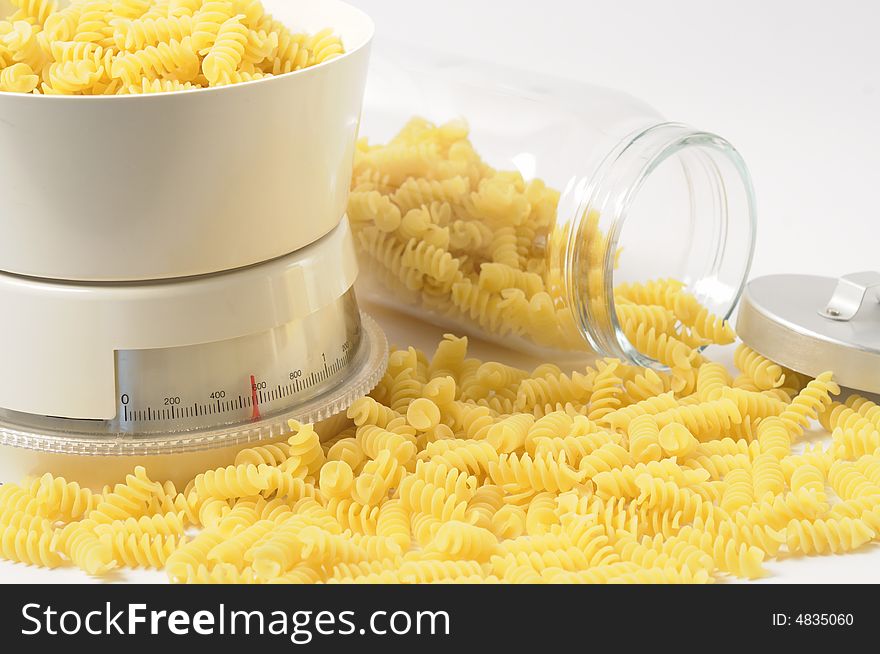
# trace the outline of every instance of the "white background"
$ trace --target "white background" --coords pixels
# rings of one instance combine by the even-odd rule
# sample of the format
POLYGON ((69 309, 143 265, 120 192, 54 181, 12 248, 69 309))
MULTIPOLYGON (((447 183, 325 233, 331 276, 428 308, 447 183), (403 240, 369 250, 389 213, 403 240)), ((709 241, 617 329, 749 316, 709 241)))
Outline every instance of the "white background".
POLYGON ((409 0, 350 0, 375 18, 378 36, 443 49, 623 90, 650 103, 669 119, 722 135, 741 151, 753 175, 760 218, 754 275, 791 271, 833 275, 879 267, 877 252, 879 214, 876 199, 880 178, 880 3, 869 0, 804 1, 744 0, 733 2, 685 0, 601 2, 584 0, 409 0))
MULTIPOLYGON (((880 4, 871 0, 823 2, 775 2, 751 0, 724 3, 681 0, 658 2, 583 2, 572 0, 442 0, 351 0, 375 18, 378 37, 471 53, 476 57, 621 89, 646 100, 670 119, 723 135, 738 148, 751 168, 758 199, 759 233, 753 276, 785 271, 833 275, 879 267, 877 252, 879 218, 875 197, 880 183, 880 4)), ((880 547, 873 546, 851 555, 787 560, 768 564, 771 575, 762 582, 880 582, 880 547)), ((441 331, 374 309, 393 343, 432 349, 441 331)), ((87 580, 74 570, 45 571, 0 562, 0 581, 25 583, 87 580)), ((141 572, 113 580, 163 581, 162 574, 141 572)), ((478 345, 476 354, 505 359, 511 355, 478 345)))

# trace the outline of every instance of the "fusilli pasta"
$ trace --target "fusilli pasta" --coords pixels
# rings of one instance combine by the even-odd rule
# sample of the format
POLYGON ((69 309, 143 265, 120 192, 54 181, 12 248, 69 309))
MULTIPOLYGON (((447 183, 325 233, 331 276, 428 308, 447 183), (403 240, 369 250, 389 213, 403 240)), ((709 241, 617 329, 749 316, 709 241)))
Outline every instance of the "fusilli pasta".
POLYGON ((265 13, 260 0, 78 0, 60 9, 56 0, 12 0, 15 10, 0 23, 0 92, 81 95, 135 94, 186 91, 203 87, 246 82, 314 66, 344 54, 342 40, 327 28, 313 35, 294 32, 265 13))

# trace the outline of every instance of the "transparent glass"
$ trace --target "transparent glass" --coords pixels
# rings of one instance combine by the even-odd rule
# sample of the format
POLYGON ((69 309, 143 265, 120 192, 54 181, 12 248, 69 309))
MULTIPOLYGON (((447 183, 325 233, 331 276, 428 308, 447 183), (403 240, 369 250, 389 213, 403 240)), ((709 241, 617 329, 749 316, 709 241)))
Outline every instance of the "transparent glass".
POLYGON ((752 260, 755 235, 755 202, 748 171, 738 152, 723 138, 668 120, 642 101, 614 90, 384 43, 376 47, 369 77, 349 214, 358 237, 362 269, 359 293, 370 300, 410 312, 458 333, 475 335, 554 360, 598 353, 661 369, 666 363, 640 351, 620 315, 614 292, 623 283, 675 278, 711 313, 727 319, 740 297, 752 260), (473 149, 493 171, 512 171, 513 192, 531 203, 526 210, 508 197, 510 216, 487 215, 480 205, 490 190, 478 173, 469 175, 466 193, 444 198, 440 187, 425 188, 424 201, 434 227, 422 234, 407 227, 406 215, 413 205, 400 189, 407 175, 438 181, 453 174, 424 163, 437 152, 403 144, 392 152, 379 150, 385 163, 367 167, 364 160, 379 161, 374 146, 389 143, 415 115, 438 125, 465 120, 473 149), (504 260, 501 244, 512 230, 520 271, 537 274, 542 281, 518 276, 513 289, 482 274, 486 264, 504 260), (395 230, 397 217, 378 230, 363 216, 366 194, 377 190, 399 206, 404 226, 395 230), (432 275, 431 265, 411 254, 422 238, 432 243, 435 263, 447 253, 458 261, 454 274, 432 275), (493 242, 479 250, 462 245, 463 223, 485 219, 484 238, 493 242), (446 200, 452 210, 439 210, 446 200))

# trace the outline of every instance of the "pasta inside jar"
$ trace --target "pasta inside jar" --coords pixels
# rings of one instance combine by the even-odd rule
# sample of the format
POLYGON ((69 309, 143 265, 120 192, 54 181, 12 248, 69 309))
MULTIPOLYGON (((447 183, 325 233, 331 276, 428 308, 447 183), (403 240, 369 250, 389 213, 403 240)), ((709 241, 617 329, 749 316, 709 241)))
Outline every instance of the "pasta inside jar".
POLYGON ((552 360, 612 356, 668 374, 672 384, 692 386, 704 346, 733 343, 734 333, 727 320, 739 296, 750 265, 754 238, 754 201, 748 174, 737 152, 722 138, 665 120, 627 95, 470 62, 426 62, 405 71, 383 59, 380 49, 368 85, 364 120, 356 153, 348 212, 362 263, 361 294, 372 301, 400 308, 454 331, 492 340, 552 360))

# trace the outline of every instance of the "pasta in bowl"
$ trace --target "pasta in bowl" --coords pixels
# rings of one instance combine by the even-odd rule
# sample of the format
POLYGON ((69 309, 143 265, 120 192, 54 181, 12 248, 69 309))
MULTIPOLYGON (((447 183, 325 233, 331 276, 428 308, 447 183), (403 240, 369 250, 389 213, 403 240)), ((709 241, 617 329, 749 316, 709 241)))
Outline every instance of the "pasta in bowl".
POLYGON ((4 212, 0 224, 6 237, 0 245, 0 270, 32 276, 85 281, 132 281, 181 277, 239 268, 295 251, 329 233, 344 216, 373 29, 372 21, 359 10, 335 0, 77 0, 59 5, 55 0, 0 0, 0 44, 0 144, 0 195, 16 199, 14 210, 4 212), (21 243, 40 243, 40 248, 21 247, 21 243))
POLYGON ((345 53, 341 37, 328 27, 313 33, 297 30, 268 13, 260 0, 74 0, 60 7, 58 0, 6 0, 13 8, 0 23, 0 92, 75 95, 116 95, 189 90, 240 83, 292 72, 318 65, 345 53))

